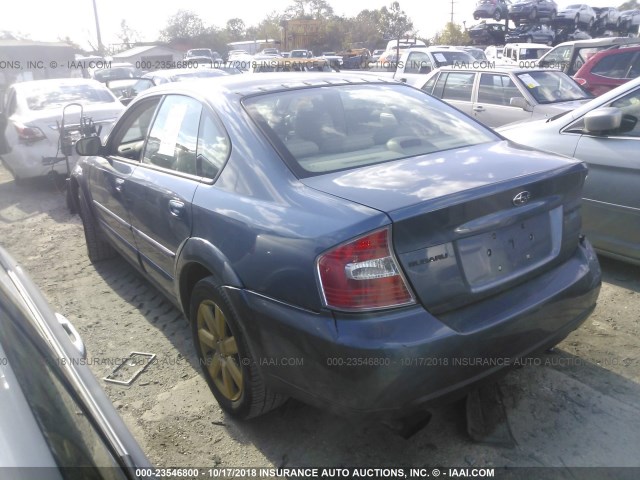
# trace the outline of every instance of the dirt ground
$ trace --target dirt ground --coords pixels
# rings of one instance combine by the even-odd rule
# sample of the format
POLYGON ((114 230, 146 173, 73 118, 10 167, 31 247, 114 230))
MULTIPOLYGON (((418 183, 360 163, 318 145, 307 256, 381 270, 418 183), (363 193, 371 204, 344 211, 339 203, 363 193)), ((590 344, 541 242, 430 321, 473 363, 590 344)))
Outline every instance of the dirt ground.
POLYGON ((248 423, 237 422, 222 413, 199 373, 188 326, 181 313, 120 258, 94 266, 87 259, 80 218, 68 214, 62 193, 47 179, 18 186, 0 166, 0 243, 25 267, 54 308, 72 321, 84 339, 94 374, 101 379, 113 369, 117 361, 134 351, 155 353, 158 359, 129 387, 101 382, 154 465, 161 467, 300 467, 304 466, 487 467, 553 466, 557 467, 640 466, 640 268, 602 259, 604 282, 597 309, 581 328, 569 336, 554 352, 540 356, 537 364, 514 370, 497 384, 512 438, 511 445, 499 446, 472 441, 467 432, 463 402, 434 410, 431 424, 406 440, 380 424, 355 422, 291 401, 272 414, 248 423))

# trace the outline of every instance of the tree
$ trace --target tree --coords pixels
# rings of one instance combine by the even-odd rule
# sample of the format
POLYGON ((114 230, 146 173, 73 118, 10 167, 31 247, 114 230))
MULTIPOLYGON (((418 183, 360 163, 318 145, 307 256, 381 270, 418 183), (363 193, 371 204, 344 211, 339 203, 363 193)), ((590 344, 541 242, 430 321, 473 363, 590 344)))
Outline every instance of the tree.
POLYGON ((123 48, 128 49, 132 47, 132 44, 138 41, 139 37, 138 33, 134 29, 130 28, 125 19, 122 19, 120 25, 120 33, 116 35, 120 40, 123 48))
POLYGON ((245 37, 246 28, 245 24, 243 20, 239 18, 232 18, 227 21, 226 26, 226 30, 230 37, 235 40, 239 40, 245 37))
POLYGON ((330 4, 325 0, 293 0, 293 3, 286 9, 285 13, 286 19, 318 19, 316 20, 324 19, 328 19, 334 16, 334 11, 330 4))
POLYGON ((432 41, 434 44, 447 45, 466 45, 470 43, 470 38, 468 32, 459 25, 454 23, 448 22, 443 30, 437 33, 432 41))
POLYGON ((408 36, 413 29, 413 24, 404 11, 400 7, 399 2, 395 1, 391 4, 388 10, 386 6, 381 8, 380 12, 381 16, 380 20, 382 25, 386 26, 383 31, 384 33, 384 37, 391 39, 396 39, 399 47, 399 40, 403 37, 408 36))
POLYGON ((169 43, 178 40, 186 40, 195 38, 206 33, 206 29, 203 22, 198 15, 193 12, 185 10, 178 10, 178 12, 169 19, 166 27, 161 32, 161 39, 169 43))

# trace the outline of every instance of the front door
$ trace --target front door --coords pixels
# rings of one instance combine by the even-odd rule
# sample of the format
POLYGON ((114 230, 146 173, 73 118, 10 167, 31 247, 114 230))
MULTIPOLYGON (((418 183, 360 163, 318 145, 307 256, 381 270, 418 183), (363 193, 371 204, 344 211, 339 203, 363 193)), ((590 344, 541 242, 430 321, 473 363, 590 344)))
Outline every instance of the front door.
POLYGON ((140 166, 133 172, 129 191, 131 220, 133 232, 143 266, 149 275, 163 288, 172 294, 175 263, 175 258, 181 246, 191 234, 192 220, 191 203, 200 180, 196 167, 197 161, 196 150, 202 107, 200 102, 190 97, 179 95, 168 95, 163 100, 150 131, 140 166))
POLYGON ((584 229, 595 246, 601 250, 617 252, 625 256, 640 259, 640 179, 640 87, 608 105, 622 109, 624 123, 620 133, 607 136, 584 135, 579 138, 574 157, 587 161, 589 168, 589 173, 584 185, 583 219, 584 229))
POLYGON ((131 226, 128 208, 131 199, 129 189, 131 175, 139 163, 145 141, 153 115, 160 99, 156 98, 140 103, 130 110, 126 112, 108 141, 106 158, 100 157, 95 157, 95 162, 89 173, 89 182, 94 212, 104 231, 113 239, 116 246, 121 253, 137 263, 137 250, 131 226))

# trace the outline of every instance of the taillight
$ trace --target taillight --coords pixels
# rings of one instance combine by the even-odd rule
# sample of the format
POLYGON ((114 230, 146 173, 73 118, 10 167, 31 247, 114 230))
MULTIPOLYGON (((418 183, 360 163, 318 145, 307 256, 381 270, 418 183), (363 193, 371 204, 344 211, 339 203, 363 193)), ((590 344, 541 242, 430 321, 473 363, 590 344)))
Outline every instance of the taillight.
POLYGON ((15 124, 15 128, 18 136, 18 140, 22 143, 33 143, 42 140, 46 138, 43 132, 37 127, 30 126, 19 124, 15 124))
POLYGON ((317 264, 322 292, 327 306, 341 310, 360 311, 386 308, 410 304, 415 302, 390 248, 390 229, 387 227, 338 246, 319 257, 317 264))

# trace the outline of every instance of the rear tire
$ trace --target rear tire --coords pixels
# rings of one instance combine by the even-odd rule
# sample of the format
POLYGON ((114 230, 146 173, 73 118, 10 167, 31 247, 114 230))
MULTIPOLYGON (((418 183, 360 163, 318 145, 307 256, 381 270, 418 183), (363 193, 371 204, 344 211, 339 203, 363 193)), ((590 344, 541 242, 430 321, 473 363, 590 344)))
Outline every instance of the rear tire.
POLYGON ((260 416, 280 406, 287 398, 268 389, 261 376, 255 361, 250 355, 248 345, 237 319, 237 314, 226 294, 217 284, 213 276, 209 276, 198 282, 193 289, 190 302, 190 319, 194 344, 205 379, 221 408, 233 417, 244 420, 260 416))
POLYGON ((111 245, 102 236, 99 228, 92 213, 89 208, 80 189, 79 206, 87 248, 88 256, 91 262, 95 263, 115 257, 115 251, 111 245))

